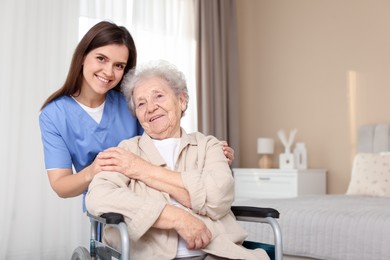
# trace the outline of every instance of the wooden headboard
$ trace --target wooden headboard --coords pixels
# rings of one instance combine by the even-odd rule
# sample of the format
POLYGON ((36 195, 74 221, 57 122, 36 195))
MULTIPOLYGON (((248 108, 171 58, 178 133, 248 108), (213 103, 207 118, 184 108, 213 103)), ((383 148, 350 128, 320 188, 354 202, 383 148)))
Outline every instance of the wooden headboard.
POLYGON ((361 126, 358 130, 358 151, 362 153, 373 153, 386 152, 390 151, 390 124, 372 124, 370 125, 365 125, 361 126))

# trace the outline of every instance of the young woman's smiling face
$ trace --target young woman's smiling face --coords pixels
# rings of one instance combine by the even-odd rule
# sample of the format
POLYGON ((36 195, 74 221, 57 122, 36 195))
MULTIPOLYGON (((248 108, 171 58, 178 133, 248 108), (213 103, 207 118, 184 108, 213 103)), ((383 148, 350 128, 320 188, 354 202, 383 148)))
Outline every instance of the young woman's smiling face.
POLYGON ((184 97, 177 97, 171 88, 165 80, 158 77, 151 77, 140 81, 135 88, 133 93, 134 107, 138 119, 146 133, 154 139, 176 138, 180 137, 180 122, 182 114, 186 107, 186 105, 184 97))
POLYGON ((123 77, 125 67, 128 59, 129 51, 125 45, 112 44, 94 49, 86 55, 83 64, 83 82, 81 92, 94 93, 98 95, 105 95, 108 91, 116 86, 123 77))

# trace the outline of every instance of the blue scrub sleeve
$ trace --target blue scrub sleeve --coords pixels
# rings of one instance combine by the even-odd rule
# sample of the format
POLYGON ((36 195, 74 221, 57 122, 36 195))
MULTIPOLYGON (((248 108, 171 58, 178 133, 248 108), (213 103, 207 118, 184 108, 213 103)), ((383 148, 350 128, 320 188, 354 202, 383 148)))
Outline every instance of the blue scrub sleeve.
POLYGON ((45 113, 41 113, 39 119, 41 131, 41 136, 44 149, 44 153, 45 165, 46 169, 59 168, 72 168, 72 163, 71 156, 69 152, 68 148, 52 121, 45 113))

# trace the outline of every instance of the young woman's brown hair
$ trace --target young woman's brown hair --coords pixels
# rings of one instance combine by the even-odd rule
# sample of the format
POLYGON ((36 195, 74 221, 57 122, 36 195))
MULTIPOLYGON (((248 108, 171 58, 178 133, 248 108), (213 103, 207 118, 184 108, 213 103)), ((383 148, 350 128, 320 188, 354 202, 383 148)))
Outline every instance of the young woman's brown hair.
MULTIPOLYGON (((78 44, 73 55, 71 63, 66 80, 62 87, 49 96, 41 107, 41 110, 49 103, 59 97, 65 95, 73 95, 79 92, 81 88, 82 78, 82 70, 84 58, 91 50, 111 44, 125 45, 129 51, 129 57, 124 71, 124 75, 131 69, 135 67, 137 58, 137 53, 134 41, 128 30, 124 27, 105 21, 103 21, 93 26, 85 35, 78 44)), ((112 89, 120 91, 121 80, 115 88, 112 89)))

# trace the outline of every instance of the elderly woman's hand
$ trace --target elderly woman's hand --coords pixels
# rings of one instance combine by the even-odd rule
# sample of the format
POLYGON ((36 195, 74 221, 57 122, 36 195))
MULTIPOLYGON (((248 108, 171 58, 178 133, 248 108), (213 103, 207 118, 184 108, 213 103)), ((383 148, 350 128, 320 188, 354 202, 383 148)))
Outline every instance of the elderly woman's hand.
POLYGON ((153 166, 148 162, 144 160, 135 154, 118 147, 113 147, 105 150, 97 155, 97 159, 98 158, 105 163, 101 167, 102 171, 112 171, 119 172, 125 175, 130 178, 134 179, 138 179, 141 173, 148 172, 148 169, 153 166))
POLYGON ((157 190, 168 193, 180 203, 186 207, 191 207, 191 203, 189 194, 182 181, 181 175, 179 172, 171 171, 162 167, 151 164, 135 154, 118 147, 112 147, 98 154, 97 158, 105 163, 101 167, 102 171, 112 171, 121 173, 128 177, 142 182, 148 186, 157 190))
POLYGON ((192 250, 201 249, 205 248, 210 242, 212 238, 212 234, 206 225, 199 219, 192 215, 188 212, 182 208, 171 205, 166 205, 159 217, 153 226, 156 228, 165 229, 174 229, 185 241, 187 245, 187 248, 192 250))
POLYGON ((177 219, 175 229, 181 237, 185 240, 187 244, 187 248, 193 250, 202 249, 206 247, 210 243, 212 236, 211 232, 203 222, 198 219, 187 212, 184 212, 181 217, 177 219))

